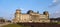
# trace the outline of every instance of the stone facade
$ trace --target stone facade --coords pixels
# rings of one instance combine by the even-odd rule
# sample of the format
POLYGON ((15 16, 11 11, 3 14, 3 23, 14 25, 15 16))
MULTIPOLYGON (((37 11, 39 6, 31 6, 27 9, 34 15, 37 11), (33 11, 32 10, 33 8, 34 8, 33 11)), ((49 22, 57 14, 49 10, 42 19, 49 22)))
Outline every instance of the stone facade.
POLYGON ((21 13, 21 10, 17 9, 15 13, 15 18, 13 20, 14 23, 20 22, 24 23, 22 22, 31 22, 29 23, 34 22, 40 22, 38 23, 45 22, 50 22, 49 15, 50 14, 46 11, 43 12, 43 14, 41 14, 38 12, 34 12, 31 10, 30 10, 26 13, 25 14, 21 13))

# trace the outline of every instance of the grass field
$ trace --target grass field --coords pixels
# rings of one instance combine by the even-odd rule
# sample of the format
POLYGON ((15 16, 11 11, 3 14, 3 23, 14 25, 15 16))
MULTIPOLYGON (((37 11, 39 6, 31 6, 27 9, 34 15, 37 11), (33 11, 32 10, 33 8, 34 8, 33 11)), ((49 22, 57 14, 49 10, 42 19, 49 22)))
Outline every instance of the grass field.
POLYGON ((60 22, 59 23, 22 23, 22 24, 9 24, 2 27, 31 27, 31 25, 34 25, 34 27, 38 27, 39 26, 39 27, 60 27, 60 22), (25 25, 28 25, 28 26, 25 26, 25 25), (24 25, 23 24, 24 24, 24 25), (30 25, 30 26, 29 25, 30 25))
POLYGON ((9 24, 2 27, 31 27, 29 26, 25 26, 17 24, 9 24))

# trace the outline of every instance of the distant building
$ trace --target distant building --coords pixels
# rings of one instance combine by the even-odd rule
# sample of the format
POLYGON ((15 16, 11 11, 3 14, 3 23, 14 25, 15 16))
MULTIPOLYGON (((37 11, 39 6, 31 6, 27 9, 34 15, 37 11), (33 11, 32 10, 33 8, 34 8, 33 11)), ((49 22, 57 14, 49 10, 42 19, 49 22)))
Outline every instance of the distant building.
POLYGON ((50 22, 60 22, 60 17, 56 18, 50 18, 50 22))
POLYGON ((14 24, 15 23, 21 22, 19 23, 23 22, 21 23, 26 22, 40 22, 38 23, 46 22, 50 22, 49 15, 50 14, 46 11, 43 12, 43 14, 39 14, 39 12, 35 12, 31 10, 30 10, 26 13, 21 13, 21 10, 17 9, 15 13, 15 18, 13 20, 14 24))
POLYGON ((5 23, 5 19, 2 18, 4 17, 0 17, 0 24, 3 23, 5 23))

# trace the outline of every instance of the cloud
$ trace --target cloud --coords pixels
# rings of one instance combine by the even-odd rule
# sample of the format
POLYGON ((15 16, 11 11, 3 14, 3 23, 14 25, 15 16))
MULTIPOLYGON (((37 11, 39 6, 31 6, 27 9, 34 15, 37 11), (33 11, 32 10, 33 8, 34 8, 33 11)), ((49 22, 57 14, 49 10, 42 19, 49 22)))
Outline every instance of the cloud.
POLYGON ((48 9, 53 12, 50 13, 50 18, 53 18, 60 17, 60 0, 52 0, 52 2, 53 3, 49 4, 48 9))
POLYGON ((60 17, 60 11, 55 11, 54 13, 50 14, 50 18, 55 18, 60 17))
POLYGON ((59 1, 58 0, 54 0, 51 2, 55 3, 59 1))
POLYGON ((25 10, 26 9, 20 8, 21 10, 25 10))
POLYGON ((51 2, 53 3, 49 5, 49 8, 54 7, 60 4, 60 0, 54 0, 51 2))
POLYGON ((55 13, 60 13, 60 11, 56 11, 55 13))
POLYGON ((20 10, 24 10, 26 9, 20 8, 16 8, 20 10))

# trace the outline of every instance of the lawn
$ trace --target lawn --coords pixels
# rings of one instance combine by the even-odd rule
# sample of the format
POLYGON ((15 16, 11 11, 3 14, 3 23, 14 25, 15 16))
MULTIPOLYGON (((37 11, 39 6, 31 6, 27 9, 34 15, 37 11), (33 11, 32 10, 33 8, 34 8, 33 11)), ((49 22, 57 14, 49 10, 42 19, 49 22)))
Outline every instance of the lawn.
POLYGON ((2 27, 31 27, 29 26, 25 26, 17 24, 9 24, 2 27))
MULTIPOLYGON (((43 26, 48 26, 48 27, 53 26, 54 27, 54 26, 60 26, 59 24, 60 24, 60 22, 57 24, 57 23, 36 23, 35 25, 33 22, 32 24, 34 24, 36 27, 39 25, 39 26, 42 26, 43 25, 43 26), (37 25, 37 24, 39 24, 37 25)), ((9 24, 2 27, 31 27, 31 26, 25 26, 21 24, 9 24)), ((29 24, 27 23, 27 24, 29 24)))

